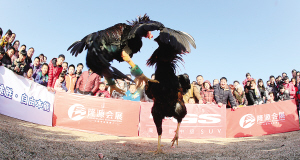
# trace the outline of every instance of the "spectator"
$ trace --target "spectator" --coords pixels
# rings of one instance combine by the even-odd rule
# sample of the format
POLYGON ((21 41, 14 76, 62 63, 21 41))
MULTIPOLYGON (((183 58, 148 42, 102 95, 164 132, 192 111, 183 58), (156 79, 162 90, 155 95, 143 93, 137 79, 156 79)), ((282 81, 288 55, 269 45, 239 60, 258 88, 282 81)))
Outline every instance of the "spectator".
POLYGON ((44 54, 42 52, 39 56, 41 66, 44 62, 44 54))
POLYGON ((251 87, 251 80, 249 81, 247 81, 245 86, 244 87, 245 93, 248 93, 248 91, 251 87))
POLYGON ((282 84, 285 88, 289 94, 290 98, 291 99, 295 99, 296 97, 296 90, 294 84, 291 82, 289 82, 289 77, 285 76, 287 77, 284 77, 283 82, 283 84, 282 84))
POLYGON ((216 104, 214 97, 214 89, 212 88, 211 84, 207 79, 203 84, 204 87, 200 93, 200 94, 202 98, 203 104, 216 104))
POLYGON ((15 48, 15 52, 11 59, 13 63, 18 57, 19 59, 19 53, 18 49, 20 44, 19 40, 15 40, 17 41, 14 41, 13 46, 15 48))
POLYGON ((265 88, 263 82, 263 80, 262 79, 258 79, 258 83, 257 81, 258 85, 257 86, 259 90, 262 100, 264 103, 267 101, 268 97, 268 93, 265 88))
POLYGON ((269 79, 266 83, 267 86, 270 86, 270 82, 269 79))
POLYGON ((200 93, 202 91, 203 85, 204 80, 202 75, 198 75, 196 78, 197 82, 193 87, 194 87, 193 89, 194 95, 196 99, 196 103, 203 104, 203 101, 201 96, 200 93))
POLYGON ((24 44, 20 47, 19 51, 25 50, 26 52, 26 45, 24 44))
POLYGON ((35 79, 35 82, 40 84, 46 87, 47 87, 48 81, 48 64, 46 63, 45 62, 42 66, 41 71, 38 72, 35 79))
MULTIPOLYGON (((270 85, 267 86, 266 89, 268 93, 273 92, 274 95, 277 95, 277 87, 275 83, 275 77, 272 75, 269 77, 270 85)), ((278 97, 274 96, 276 102, 277 99, 277 98, 278 97)))
POLYGON ((215 87, 218 83, 219 85, 219 80, 218 79, 214 79, 213 82, 213 87, 215 90, 215 87))
MULTIPOLYGON (((153 100, 148 97, 145 92, 145 83, 143 80, 142 85, 143 86, 141 86, 137 89, 140 95, 140 101, 143 102, 153 102, 153 100)), ((138 83, 137 81, 136 83, 138 83)))
POLYGON ((7 49, 12 46, 13 46, 12 43, 14 42, 16 35, 15 33, 12 33, 11 37, 9 39, 7 44, 6 45, 6 49, 7 49))
POLYGON ((236 104, 234 100, 233 96, 227 84, 227 79, 224 77, 223 76, 220 80, 220 83, 216 85, 214 92, 214 94, 215 100, 219 107, 222 107, 224 104, 226 107, 228 100, 230 103, 232 108, 235 109, 236 109, 236 104))
POLYGON ((65 76, 65 84, 64 84, 66 88, 65 89, 66 91, 70 93, 74 93, 74 91, 77 79, 76 75, 74 74, 75 72, 75 66, 72 64, 70 65, 68 70, 69 74, 65 76))
MULTIPOLYGON (((193 91, 194 84, 192 82, 191 84, 191 88, 186 92, 187 93, 183 95, 183 99, 185 103, 189 103, 189 100, 191 97, 194 98, 193 91)), ((183 74, 188 77, 189 77, 189 75, 185 73, 183 74)))
POLYGON ((0 41, 0 45, 3 49, 5 47, 12 35, 12 31, 9 29, 6 33, 2 38, 0 41))
POLYGON ((106 86, 102 81, 99 85, 99 89, 96 93, 95 96, 105 98, 110 98, 110 95, 108 91, 106 90, 105 89, 106 86))
POLYGON ((99 75, 95 73, 90 69, 87 71, 83 72, 79 79, 78 80, 76 86, 76 91, 81 94, 86 95, 94 95, 96 92, 99 86, 99 83, 100 79, 99 75))
POLYGON ((33 72, 33 68, 31 67, 30 66, 27 72, 27 73, 24 74, 24 77, 30 80, 34 81, 33 76, 32 78, 33 72))
POLYGON ((47 88, 49 91, 53 90, 55 83, 59 76, 62 71, 62 66, 61 66, 64 60, 65 60, 65 56, 62 54, 61 54, 57 57, 59 58, 53 58, 50 62, 48 66, 49 70, 48 75, 48 81, 47 88))
POLYGON ((30 65, 30 66, 33 70, 33 76, 31 76, 35 79, 36 76, 39 71, 40 71, 41 67, 40 62, 40 58, 39 57, 35 57, 33 64, 30 65))
POLYGON ((289 100, 290 98, 288 91, 286 90, 284 85, 280 85, 279 88, 279 92, 277 93, 277 97, 278 101, 280 101, 289 100))
POLYGON ((7 53, 6 51, 2 59, 2 64, 6 67, 8 68, 11 67, 12 63, 11 58, 13 56, 15 49, 12 47, 10 47, 7 51, 7 53))
MULTIPOLYGON (((231 93, 233 96, 235 103, 237 101, 234 95, 235 88, 234 85, 230 84, 228 86, 231 92, 231 93)), ((226 104, 229 105, 225 107, 230 108, 231 108, 231 104, 230 103, 226 104)))
POLYGON ((282 78, 283 78, 288 75, 284 72, 282 74, 282 78))
POLYGON ((194 86, 195 86, 197 82, 196 81, 192 81, 191 85, 192 84, 194 86))
MULTIPOLYGON (((155 76, 154 72, 151 76, 151 79, 154 80, 155 80, 155 76)), ((187 75, 186 72, 185 74, 187 75)))
POLYGON ((297 72, 294 68, 292 71, 292 78, 295 78, 297 82, 297 72))
MULTIPOLYGON (((130 85, 130 81, 126 79, 125 79, 127 90, 129 90, 130 85)), ((131 79, 131 74, 126 74, 127 77, 131 79)))
POLYGON ((269 97, 268 95, 269 99, 265 102, 268 103, 274 103, 275 102, 274 98, 275 100, 274 93, 273 92, 269 92, 269 97))
POLYGON ((23 75, 25 72, 25 65, 26 65, 25 63, 26 53, 27 55, 26 51, 22 50, 24 51, 19 52, 19 58, 15 60, 12 64, 10 68, 12 70, 19 75, 23 75))
POLYGON ((247 81, 253 80, 253 78, 252 78, 250 73, 246 73, 246 79, 242 82, 244 86, 246 85, 247 81))
MULTIPOLYGON (((2 66, 2 60, 5 54, 5 50, 1 47, 0 48, 0 66, 2 66)), ((1 29, 1 28, 0 27, 0 29, 1 29)))
POLYGON ((259 90, 258 89, 256 85, 255 80, 251 80, 250 83, 250 90, 249 88, 247 92, 244 93, 246 93, 246 97, 248 102, 248 105, 256 105, 261 104, 264 102, 261 99, 259 90))
POLYGON ((248 102, 246 98, 245 93, 243 90, 243 86, 239 84, 238 86, 237 84, 235 91, 234 90, 233 94, 236 100, 237 104, 237 105, 242 106, 248 105, 248 102))
POLYGON ((190 97, 188 100, 188 103, 191 104, 195 104, 195 98, 194 97, 190 97))
POLYGON ((67 74, 68 66, 68 62, 63 62, 62 65, 63 68, 62 73, 67 74))
POLYGON ((47 58, 48 57, 44 56, 44 63, 47 63, 47 58))
POLYGON ((294 97, 289 97, 295 99, 296 99, 296 102, 298 106, 298 94, 297 96, 298 92, 298 87, 296 81, 296 79, 294 78, 291 79, 291 84, 293 85, 295 89, 295 93, 294 97))
POLYGON ((63 90, 62 85, 63 81, 64 83, 65 78, 65 74, 64 73, 60 73, 59 78, 55 81, 54 90, 56 91, 66 91, 64 90, 63 90))
POLYGON ((237 88, 237 85, 241 84, 238 82, 240 81, 235 80, 233 83, 234 87, 237 88))
POLYGON ((0 39, 2 39, 2 36, 3 32, 2 28, 0 28, 0 39))
POLYGON ((27 52, 27 56, 25 60, 26 65, 25 67, 25 71, 26 73, 29 68, 32 62, 32 57, 34 53, 34 48, 32 47, 30 48, 29 48, 27 52))
MULTIPOLYGON (((126 93, 127 89, 127 83, 121 79, 117 79, 117 81, 116 86, 121 89, 125 91, 126 93)), ((120 93, 115 90, 113 90, 113 92, 111 94, 111 98, 119 99, 123 99, 124 94, 120 93)))
POLYGON ((137 101, 140 101, 140 94, 138 92, 135 84, 130 84, 129 90, 125 93, 125 97, 124 95, 123 98, 125 100, 137 101))
POLYGON ((283 83, 282 78, 279 74, 278 78, 277 76, 275 80, 277 87, 283 83))
POLYGON ((78 63, 77 66, 77 68, 75 72, 77 79, 81 76, 83 68, 83 64, 82 63, 78 63))

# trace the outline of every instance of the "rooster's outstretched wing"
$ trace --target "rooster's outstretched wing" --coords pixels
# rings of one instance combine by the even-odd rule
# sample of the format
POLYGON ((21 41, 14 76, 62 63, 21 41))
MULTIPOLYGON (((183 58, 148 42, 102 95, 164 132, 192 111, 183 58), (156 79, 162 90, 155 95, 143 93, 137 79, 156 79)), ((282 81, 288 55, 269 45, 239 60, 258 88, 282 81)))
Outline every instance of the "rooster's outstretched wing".
POLYGON ((169 28, 165 27, 162 23, 155 21, 147 21, 147 22, 136 24, 131 30, 128 35, 128 39, 138 36, 142 37, 143 36, 149 31, 159 30, 160 32, 159 38, 162 43, 171 45, 175 50, 181 51, 185 53, 187 52, 191 52, 190 45, 191 44, 195 49, 196 47, 195 41, 193 37, 187 33, 169 28))

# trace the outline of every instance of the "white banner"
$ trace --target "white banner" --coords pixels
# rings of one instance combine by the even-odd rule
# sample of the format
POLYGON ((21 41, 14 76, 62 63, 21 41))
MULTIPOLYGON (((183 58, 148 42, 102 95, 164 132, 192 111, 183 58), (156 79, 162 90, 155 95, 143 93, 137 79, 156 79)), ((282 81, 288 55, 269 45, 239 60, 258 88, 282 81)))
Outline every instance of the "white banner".
POLYGON ((22 120, 44 125, 52 126, 52 121, 54 98, 54 94, 49 92, 45 86, 43 86, 16 74, 10 70, 0 65, 0 114, 2 114, 22 120))

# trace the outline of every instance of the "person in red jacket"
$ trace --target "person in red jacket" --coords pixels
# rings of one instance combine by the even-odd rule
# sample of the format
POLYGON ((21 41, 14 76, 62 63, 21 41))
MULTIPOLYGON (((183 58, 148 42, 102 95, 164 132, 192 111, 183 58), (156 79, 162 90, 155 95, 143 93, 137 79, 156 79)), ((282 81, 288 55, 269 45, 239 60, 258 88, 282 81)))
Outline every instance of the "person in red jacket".
POLYGON ((90 68, 89 71, 84 71, 78 80, 76 86, 76 92, 81 94, 88 95, 94 95, 98 89, 99 87, 100 79, 101 79, 98 74, 94 73, 90 68))
POLYGON ((291 82, 289 82, 289 77, 285 76, 283 79, 283 84, 286 90, 288 90, 289 96, 290 94, 290 99, 295 99, 296 97, 296 89, 295 85, 291 82))
POLYGON ((61 54, 57 57, 59 58, 53 58, 50 62, 48 66, 49 67, 48 76, 48 82, 47 87, 48 91, 54 91, 54 87, 55 83, 59 76, 62 71, 63 67, 62 69, 62 63, 64 62, 65 58, 66 57, 62 54, 61 54))
POLYGON ((100 82, 99 89, 96 93, 95 96, 103 98, 110 98, 110 94, 109 93, 105 88, 106 85, 102 82, 100 82))

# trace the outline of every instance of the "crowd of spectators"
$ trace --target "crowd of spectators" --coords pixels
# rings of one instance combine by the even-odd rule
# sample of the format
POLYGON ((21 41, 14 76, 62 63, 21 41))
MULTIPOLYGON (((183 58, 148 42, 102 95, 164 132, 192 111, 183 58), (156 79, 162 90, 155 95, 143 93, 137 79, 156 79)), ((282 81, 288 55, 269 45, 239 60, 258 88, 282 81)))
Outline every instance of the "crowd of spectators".
MULTIPOLYGON (((15 40, 16 34, 9 30, 4 34, 0 27, 0 65, 3 65, 17 74, 44 86, 50 91, 55 92, 67 92, 95 96, 103 98, 112 98, 136 101, 152 102, 145 93, 144 84, 140 88, 126 80, 116 79, 116 86, 125 91, 125 94, 114 91, 110 94, 106 80, 95 73, 90 69, 82 73, 84 66, 81 62, 76 66, 65 61, 65 56, 62 54, 57 57, 50 60, 49 64, 47 64, 47 57, 41 54, 33 59, 34 51, 33 46, 27 50, 26 44, 20 45, 20 40, 15 40)), ((198 75, 195 81, 191 82, 191 87, 184 96, 185 103, 210 104, 216 104, 219 106, 225 106, 229 108, 234 108, 246 106, 257 105, 292 99, 296 99, 296 102, 300 101, 300 96, 298 92, 300 88, 300 72, 292 69, 292 78, 287 77, 287 73, 283 73, 275 78, 272 74, 265 86, 262 79, 257 80, 251 77, 250 73, 246 73, 246 79, 241 83, 238 81, 234 81, 233 84, 228 84, 227 80, 224 76, 219 80, 214 78, 213 84, 208 80, 204 80, 203 75, 198 75)), ((153 73, 150 78, 155 79, 155 75, 153 73)), ((130 79, 132 75, 127 75, 130 79)))
POLYGON ((293 69, 292 72, 292 78, 289 78, 285 72, 275 78, 275 76, 271 75, 265 85, 262 79, 257 80, 251 77, 250 73, 246 73, 246 78, 240 85, 240 81, 235 80, 232 85, 227 83, 227 79, 223 76, 220 80, 214 79, 212 87, 209 80, 204 80, 203 75, 197 75, 196 80, 192 82, 190 90, 184 95, 184 99, 185 103, 212 104, 216 104, 221 107, 226 105, 227 108, 231 108, 235 109, 239 107, 258 105, 268 103, 272 103, 285 100, 296 99, 298 114, 299 112, 299 108, 300 96, 299 92, 300 86, 300 72, 293 69))

